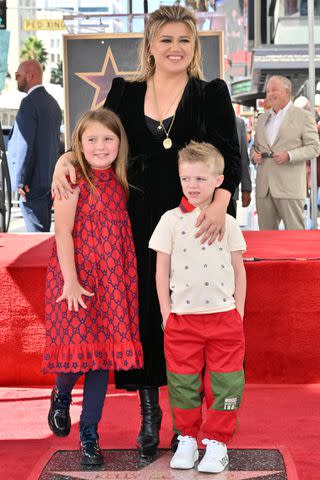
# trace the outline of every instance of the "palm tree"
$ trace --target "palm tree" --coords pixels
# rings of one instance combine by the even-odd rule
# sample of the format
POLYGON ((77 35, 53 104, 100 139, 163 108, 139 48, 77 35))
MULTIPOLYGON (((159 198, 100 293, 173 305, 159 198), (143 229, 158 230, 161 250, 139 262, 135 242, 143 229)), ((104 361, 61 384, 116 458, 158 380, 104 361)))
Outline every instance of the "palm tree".
POLYGON ((20 60, 22 61, 35 59, 39 62, 44 70, 48 60, 48 54, 43 45, 42 41, 33 36, 29 36, 26 40, 23 45, 20 56, 20 60))
POLYGON ((51 74, 50 83, 57 84, 61 84, 59 85, 63 86, 63 64, 61 60, 59 63, 58 61, 56 68, 54 68, 51 70, 51 74))

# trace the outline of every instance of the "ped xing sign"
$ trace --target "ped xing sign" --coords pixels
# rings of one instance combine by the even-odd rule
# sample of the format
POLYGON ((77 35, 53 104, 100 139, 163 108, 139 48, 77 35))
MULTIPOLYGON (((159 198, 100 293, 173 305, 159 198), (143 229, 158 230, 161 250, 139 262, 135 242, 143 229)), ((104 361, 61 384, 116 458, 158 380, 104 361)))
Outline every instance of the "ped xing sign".
POLYGON ((64 22, 63 19, 24 19, 23 22, 23 30, 26 31, 49 30, 66 30, 66 27, 64 22))

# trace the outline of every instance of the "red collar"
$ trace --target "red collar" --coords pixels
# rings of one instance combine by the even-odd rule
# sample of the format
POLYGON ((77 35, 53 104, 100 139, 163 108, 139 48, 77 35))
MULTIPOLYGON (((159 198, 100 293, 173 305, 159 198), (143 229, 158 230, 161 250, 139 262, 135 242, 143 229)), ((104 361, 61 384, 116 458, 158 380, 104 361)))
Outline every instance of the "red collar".
POLYGON ((179 205, 179 207, 180 211, 184 214, 188 213, 192 211, 196 208, 194 205, 190 204, 186 198, 186 197, 183 196, 179 205))

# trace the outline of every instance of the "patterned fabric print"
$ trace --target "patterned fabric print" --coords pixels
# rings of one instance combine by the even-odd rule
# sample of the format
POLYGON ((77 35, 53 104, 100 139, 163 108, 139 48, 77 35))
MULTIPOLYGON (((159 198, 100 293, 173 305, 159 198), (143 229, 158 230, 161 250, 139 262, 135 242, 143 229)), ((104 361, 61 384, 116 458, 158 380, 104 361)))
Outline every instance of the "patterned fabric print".
POLYGON ((94 297, 83 297, 87 306, 87 310, 80 307, 78 312, 68 310, 66 301, 57 304, 56 300, 63 290, 63 280, 57 256, 56 244, 54 244, 52 255, 48 266, 46 292, 46 344, 42 368, 42 372, 86 372, 90 370, 105 369, 128 370, 134 368, 143 368, 143 354, 139 336, 138 315, 138 289, 135 254, 130 223, 126 208, 126 200, 124 192, 112 169, 103 171, 95 171, 96 192, 92 193, 86 181, 79 182, 80 192, 76 213, 73 234, 76 266, 80 284, 89 291, 94 292, 94 297))

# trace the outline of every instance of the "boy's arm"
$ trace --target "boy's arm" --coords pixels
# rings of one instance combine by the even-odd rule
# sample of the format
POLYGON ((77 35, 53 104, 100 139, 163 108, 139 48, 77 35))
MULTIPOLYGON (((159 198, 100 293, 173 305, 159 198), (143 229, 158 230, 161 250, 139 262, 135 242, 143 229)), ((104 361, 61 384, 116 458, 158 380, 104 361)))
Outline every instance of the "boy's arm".
POLYGON ((231 262, 234 270, 235 280, 235 291, 234 295, 236 308, 243 319, 244 313, 244 308, 246 293, 246 273, 243 261, 242 251, 231 251, 231 262))
POLYGON ((55 233, 59 263, 64 280, 64 285, 62 295, 56 300, 59 302, 66 299, 68 303, 68 309, 78 311, 79 303, 83 308, 87 308, 81 296, 82 295, 92 296, 94 294, 86 291, 79 283, 76 270, 74 252, 74 246, 72 234, 74 223, 75 215, 79 193, 78 187, 69 198, 55 199, 54 203, 55 221, 55 233))
POLYGON ((156 283, 157 291, 160 307, 161 312, 163 320, 163 325, 164 327, 171 311, 170 290, 169 284, 170 274, 170 264, 171 258, 168 254, 161 252, 157 251, 156 276, 156 283))

